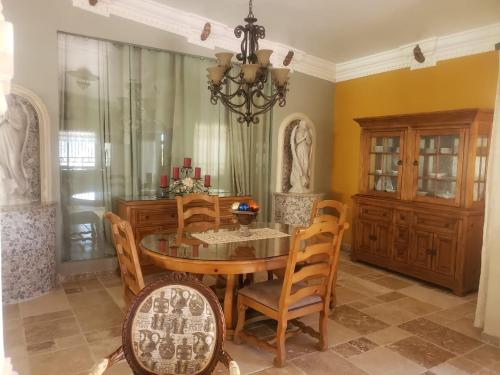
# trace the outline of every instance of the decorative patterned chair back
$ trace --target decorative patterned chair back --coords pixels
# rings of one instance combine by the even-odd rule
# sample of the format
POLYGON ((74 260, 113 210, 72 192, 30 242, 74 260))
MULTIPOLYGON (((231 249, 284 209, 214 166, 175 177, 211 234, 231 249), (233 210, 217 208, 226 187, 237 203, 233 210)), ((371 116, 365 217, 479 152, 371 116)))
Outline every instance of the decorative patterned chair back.
POLYGON ((111 223, 112 236, 116 251, 121 274, 122 281, 124 289, 124 298, 128 304, 145 286, 142 272, 139 261, 139 258, 131 226, 129 222, 122 219, 111 212, 106 212, 105 216, 111 223))
POLYGON ((288 311, 288 307, 311 298, 321 297, 323 303, 328 304, 330 299, 331 290, 338 263, 339 255, 337 244, 339 235, 341 231, 340 226, 332 221, 323 221, 325 222, 315 223, 305 229, 296 229, 293 236, 279 304, 279 311, 288 311), (317 282, 304 284, 301 288, 295 285, 304 281, 316 280, 317 282))
POLYGON ((123 354, 135 374, 211 374, 220 360, 230 369, 231 359, 223 349, 225 326, 221 307, 214 293, 207 287, 193 277, 186 274, 173 273, 145 287, 138 295, 129 309, 123 325, 123 354))
POLYGON ((220 225, 220 215, 219 200, 218 196, 211 196, 207 194, 188 194, 188 195, 176 197, 177 204, 178 224, 178 230, 186 232, 205 231, 209 229, 218 229, 220 225), (205 206, 184 208, 185 206, 193 202, 201 202, 208 203, 213 207, 211 208, 205 206), (190 223, 186 223, 187 220, 192 219, 197 216, 202 216, 205 220, 201 221, 195 221, 190 223), (206 221, 207 217, 214 219, 210 221, 206 221))
POLYGON ((333 200, 318 200, 314 202, 311 213, 311 217, 310 224, 319 222, 330 221, 338 223, 342 225, 346 222, 347 216, 347 212, 348 206, 340 202, 333 200), (337 215, 332 215, 331 210, 336 211, 337 215), (325 209, 329 211, 325 214, 325 209))

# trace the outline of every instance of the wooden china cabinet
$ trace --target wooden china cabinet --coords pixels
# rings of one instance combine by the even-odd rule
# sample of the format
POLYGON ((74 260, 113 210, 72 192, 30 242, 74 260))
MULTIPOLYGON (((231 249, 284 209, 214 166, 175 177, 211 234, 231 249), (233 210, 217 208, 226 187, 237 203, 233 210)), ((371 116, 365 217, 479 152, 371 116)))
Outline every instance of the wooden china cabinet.
POLYGON ((465 109, 452 111, 355 119, 361 127, 360 193, 353 197, 354 203, 353 217, 354 223, 353 260, 360 260, 434 283, 452 289, 455 294, 461 295, 477 289, 480 275, 485 183, 493 115, 492 110, 465 109))

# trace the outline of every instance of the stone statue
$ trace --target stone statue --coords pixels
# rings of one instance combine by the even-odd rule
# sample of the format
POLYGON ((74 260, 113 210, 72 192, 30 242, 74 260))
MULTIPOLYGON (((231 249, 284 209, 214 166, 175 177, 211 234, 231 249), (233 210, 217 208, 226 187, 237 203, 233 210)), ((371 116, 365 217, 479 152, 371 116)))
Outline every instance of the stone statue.
POLYGON ((290 182, 291 186, 290 193, 309 193, 311 161, 312 149, 312 135, 309 126, 306 121, 301 120, 297 126, 292 131, 290 139, 291 149, 293 158, 292 163, 292 168, 290 176, 290 182))
POLYGON ((0 117, 0 205, 25 203, 26 198, 24 196, 28 188, 28 184, 26 174, 23 163, 23 158, 26 141, 28 133, 27 131, 29 115, 28 111, 23 103, 17 100, 13 95, 7 96, 8 109, 4 115, 0 117))

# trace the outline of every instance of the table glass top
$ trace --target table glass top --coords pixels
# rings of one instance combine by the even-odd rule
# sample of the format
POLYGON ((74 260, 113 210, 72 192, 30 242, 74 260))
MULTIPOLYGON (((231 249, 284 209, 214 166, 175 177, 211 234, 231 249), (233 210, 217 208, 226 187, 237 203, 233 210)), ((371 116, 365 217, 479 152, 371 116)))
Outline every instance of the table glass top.
MULTIPOLYGON (((141 242, 142 248, 158 254, 171 257, 187 259, 213 261, 235 261, 264 259, 287 255, 290 247, 291 236, 284 237, 254 240, 242 236, 241 242, 234 242, 214 245, 205 243, 185 233, 178 237, 176 233, 159 233, 145 236, 141 242)), ((295 227, 287 225, 272 223, 253 223, 249 228, 271 228, 284 233, 292 234, 295 227)), ((219 231, 235 231, 239 230, 238 224, 220 228, 219 231)))

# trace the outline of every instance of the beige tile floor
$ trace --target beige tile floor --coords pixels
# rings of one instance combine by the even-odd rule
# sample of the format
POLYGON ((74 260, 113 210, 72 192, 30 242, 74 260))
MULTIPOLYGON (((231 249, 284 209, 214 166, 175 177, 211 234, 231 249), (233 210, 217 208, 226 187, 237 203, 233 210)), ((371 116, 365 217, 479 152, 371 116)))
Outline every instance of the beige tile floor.
MULTIPOLYGON (((303 334, 287 341, 288 365, 282 369, 272 368, 272 355, 245 344, 238 346, 229 341, 225 348, 239 364, 243 374, 276 374, 280 375, 319 374, 354 375, 461 375, 470 374, 487 375, 500 374, 500 349, 481 340, 480 331, 472 326, 477 298, 475 294, 460 298, 444 290, 359 263, 352 263, 343 253, 340 266, 337 293, 337 307, 330 317, 328 329, 330 350, 323 352, 316 352, 313 339, 303 334)), ((22 375, 87 375, 96 362, 120 345, 120 328, 124 306, 121 296, 120 279, 114 275, 83 281, 66 283, 57 290, 34 300, 4 307, 6 353, 13 358, 14 368, 22 375)), ((108 375, 131 374, 125 362, 110 370, 108 375)), ((253 328, 258 335, 270 335, 272 331, 269 324, 263 323, 253 328)), ((302 319, 312 325, 317 325, 317 315, 302 319)), ((224 369, 218 369, 217 373, 224 373, 224 369)))

